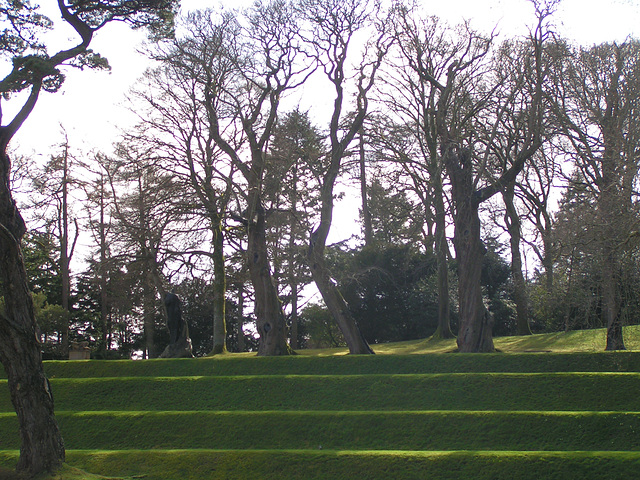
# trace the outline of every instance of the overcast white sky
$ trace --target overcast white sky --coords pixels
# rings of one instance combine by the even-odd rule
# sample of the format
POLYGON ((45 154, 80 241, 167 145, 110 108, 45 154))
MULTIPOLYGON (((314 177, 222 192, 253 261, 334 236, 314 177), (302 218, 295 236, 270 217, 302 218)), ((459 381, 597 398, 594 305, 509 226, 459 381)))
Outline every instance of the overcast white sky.
MULTIPOLYGON (((85 150, 96 148, 107 151, 117 136, 118 128, 127 125, 131 117, 127 112, 123 96, 145 69, 144 59, 136 54, 136 48, 144 38, 143 32, 133 32, 122 24, 108 26, 96 36, 92 48, 108 58, 112 66, 112 72, 71 71, 60 93, 52 94, 43 93, 35 110, 16 137, 13 147, 24 153, 33 152, 47 156, 51 152, 50 147, 61 141, 60 124, 67 130, 72 145, 85 150)), ((629 36, 637 36, 640 25, 640 0, 563 0, 555 19, 557 31, 563 36, 585 45, 615 40, 622 41, 629 36)), ((507 36, 526 33, 526 27, 534 22, 532 6, 528 0, 439 0, 422 2, 426 11, 442 18, 453 24, 468 18, 477 29, 489 31, 497 25, 500 32, 507 36)), ((182 0, 183 9, 201 8, 217 4, 206 0, 182 0)), ((225 2, 234 6, 249 4, 249 0, 235 0, 225 2)), ((55 22, 59 16, 54 9, 50 16, 55 22)))

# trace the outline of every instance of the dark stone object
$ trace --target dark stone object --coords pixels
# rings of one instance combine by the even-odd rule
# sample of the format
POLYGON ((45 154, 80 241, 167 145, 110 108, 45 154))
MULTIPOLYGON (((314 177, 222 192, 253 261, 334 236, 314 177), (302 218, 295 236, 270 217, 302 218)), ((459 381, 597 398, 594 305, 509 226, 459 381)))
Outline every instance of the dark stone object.
POLYGON ((170 335, 170 342, 159 358, 193 358, 191 338, 189 336, 188 327, 186 321, 182 318, 181 305, 181 300, 175 293, 166 293, 164 299, 167 315, 167 324, 170 335))

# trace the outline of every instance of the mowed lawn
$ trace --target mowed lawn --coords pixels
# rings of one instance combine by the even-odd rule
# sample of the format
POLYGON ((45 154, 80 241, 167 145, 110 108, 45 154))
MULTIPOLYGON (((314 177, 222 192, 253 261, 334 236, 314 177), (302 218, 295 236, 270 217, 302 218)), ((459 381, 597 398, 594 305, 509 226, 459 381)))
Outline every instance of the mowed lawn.
MULTIPOLYGON (((259 358, 252 354, 231 354, 210 358, 175 360, 44 362, 55 395, 56 413, 67 448, 67 466, 55 479, 125 478, 172 479, 602 479, 640 478, 640 328, 626 327, 627 352, 604 352, 605 331, 597 330, 495 339, 496 354, 455 354, 455 341, 425 340, 373 346, 376 356, 348 356, 345 349, 301 351, 294 357, 259 358)), ((0 379, 0 478, 11 478, 20 447, 17 420, 10 401, 6 380, 0 379)))

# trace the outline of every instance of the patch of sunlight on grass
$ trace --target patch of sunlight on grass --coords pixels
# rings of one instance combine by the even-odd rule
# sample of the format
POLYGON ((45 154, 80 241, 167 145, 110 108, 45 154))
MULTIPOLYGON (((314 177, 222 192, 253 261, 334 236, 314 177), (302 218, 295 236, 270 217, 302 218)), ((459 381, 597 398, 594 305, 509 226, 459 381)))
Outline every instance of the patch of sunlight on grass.
MULTIPOLYGON (((524 336, 499 337, 494 339, 496 348, 505 352, 552 352, 556 353, 599 352, 604 351, 606 344, 606 329, 593 329, 591 330, 581 330, 524 336)), ((640 326, 626 326, 624 330, 625 344, 628 350, 640 350, 640 341, 637 337, 640 333, 640 326)))
MULTIPOLYGON (((507 353, 545 352, 562 353, 587 353, 604 351, 606 343, 606 329, 592 329, 521 336, 494 337, 494 343, 497 350, 507 353)), ((413 354, 446 353, 454 352, 457 348, 456 339, 435 339, 431 337, 424 339, 371 345, 376 354, 408 355, 413 354)), ((640 325, 624 327, 624 339, 627 350, 634 351, 640 350, 640 325)), ((340 348, 314 349, 302 349, 297 351, 298 355, 313 356, 336 356, 348 354, 348 350, 345 346, 340 348)))

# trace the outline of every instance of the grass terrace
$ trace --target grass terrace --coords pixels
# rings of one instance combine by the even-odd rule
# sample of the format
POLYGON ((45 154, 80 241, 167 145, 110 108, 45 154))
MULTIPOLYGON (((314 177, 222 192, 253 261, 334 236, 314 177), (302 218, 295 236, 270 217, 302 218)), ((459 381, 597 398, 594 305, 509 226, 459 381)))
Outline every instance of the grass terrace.
MULTIPOLYGON (((230 354, 209 358, 170 360, 44 362, 54 390, 57 416, 67 448, 67 464, 55 479, 142 478, 150 480, 253 479, 615 479, 640 477, 640 328, 626 327, 628 352, 604 352, 605 331, 599 330, 495 339, 499 354, 454 354, 455 342, 426 340, 374 346, 376 356, 348 356, 345 349, 302 351, 294 357, 259 358, 251 354, 230 354)), ((0 378, 0 479, 12 478, 20 444, 16 416, 11 405, 6 380, 0 378)))

